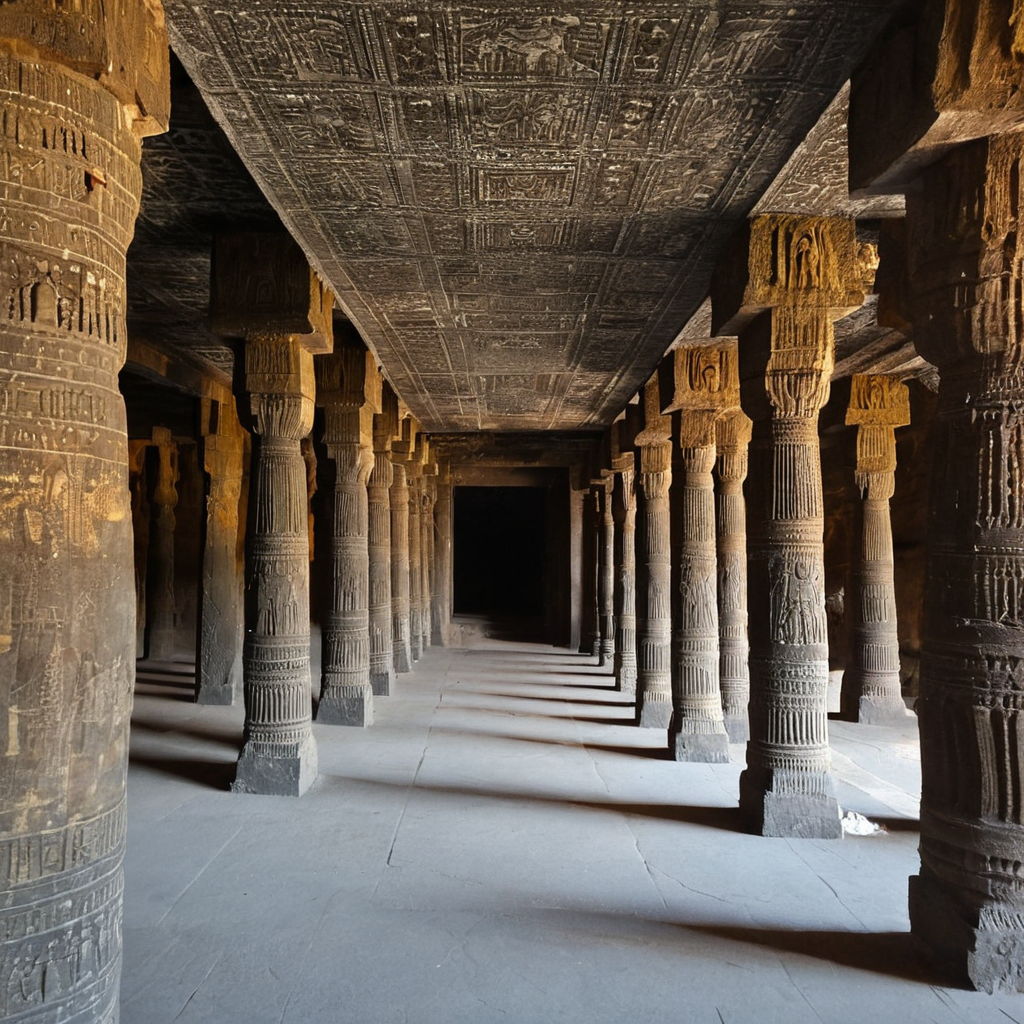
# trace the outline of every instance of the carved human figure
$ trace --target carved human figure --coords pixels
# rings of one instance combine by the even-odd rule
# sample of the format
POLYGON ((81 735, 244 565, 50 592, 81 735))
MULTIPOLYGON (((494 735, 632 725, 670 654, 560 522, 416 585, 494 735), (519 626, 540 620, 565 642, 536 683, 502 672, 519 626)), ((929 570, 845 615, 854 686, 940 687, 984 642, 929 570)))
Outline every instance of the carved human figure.
POLYGON ((716 423, 717 475, 719 484, 717 494, 717 531, 720 681, 725 727, 731 743, 746 743, 749 738, 748 704, 749 700, 749 681, 747 619, 747 568, 746 513, 743 485, 747 475, 747 449, 750 438, 751 422, 738 406, 727 411, 716 423))
POLYGON ((842 832, 829 751, 827 720, 828 656, 824 587, 822 491, 817 417, 827 398, 834 359, 833 321, 855 309, 864 299, 854 223, 850 220, 769 215, 753 218, 725 259, 712 285, 713 325, 719 333, 739 334, 739 349, 751 375, 741 394, 743 408, 753 421, 748 499, 748 566, 750 656, 750 697, 747 766, 740 779, 740 806, 751 828, 760 835, 841 838, 842 832), (755 385, 754 368, 763 369, 764 388, 755 385), (729 260, 739 260, 744 273, 736 274, 729 260), (779 265, 795 268, 780 276, 779 265))
POLYGON ((669 730, 673 709, 671 658, 671 566, 669 494, 672 478, 672 450, 670 418, 661 414, 658 379, 656 373, 645 387, 643 394, 644 427, 635 440, 640 462, 639 479, 644 498, 643 509, 642 552, 637 558, 643 562, 646 581, 645 612, 638 639, 637 718, 640 727, 669 730))
POLYGON ((892 531, 889 504, 895 488, 896 446, 894 428, 910 423, 909 394, 905 385, 890 377, 857 375, 851 381, 851 396, 846 422, 857 425, 857 451, 856 484, 862 496, 860 553, 853 572, 853 601, 854 616, 849 665, 843 677, 843 703, 846 716, 871 725, 897 724, 907 716, 901 692, 892 531))
POLYGON ((331 535, 331 605, 325 617, 322 636, 321 682, 316 721, 342 725, 367 726, 373 722, 373 698, 370 676, 368 505, 367 485, 373 466, 373 416, 381 409, 380 380, 372 356, 357 337, 338 338, 334 353, 316 357, 317 401, 324 409, 324 441, 336 470, 331 535))
POLYGON ((128 438, 117 375, 127 356, 125 258, 139 208, 141 137, 166 130, 169 107, 169 56, 160 3, 60 4, 28 1, 0 6, 0 244, 4 267, 0 288, 0 867, 0 1018, 10 1021, 113 1023, 118 1018, 128 730, 136 650, 128 438), (103 167, 109 185, 84 186, 95 167, 103 167))

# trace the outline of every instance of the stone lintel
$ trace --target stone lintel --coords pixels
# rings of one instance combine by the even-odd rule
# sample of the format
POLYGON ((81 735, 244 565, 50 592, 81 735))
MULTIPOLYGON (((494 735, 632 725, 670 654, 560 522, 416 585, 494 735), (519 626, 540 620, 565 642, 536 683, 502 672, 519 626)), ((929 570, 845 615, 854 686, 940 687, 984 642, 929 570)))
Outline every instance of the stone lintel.
POLYGON ((143 137, 167 132, 170 113, 170 75, 168 39, 163 8, 159 0, 124 0, 115 4, 97 0, 81 0, 72 4, 43 0, 6 0, 0 7, 0 46, 26 59, 55 63, 97 81, 120 102, 132 131, 143 137))
POLYGON ((329 353, 333 346, 333 295, 321 282, 299 245, 285 232, 239 232, 218 234, 215 238, 211 274, 211 318, 213 331, 224 336, 249 339, 274 335, 292 336, 311 353, 329 353))
POLYGON ((1020 87, 1024 86, 1024 28, 1017 4, 991 0, 968 4, 961 0, 927 0, 914 23, 896 24, 876 45, 870 57, 853 76, 848 120, 850 185, 852 195, 903 193, 923 168, 960 143, 1024 127, 1024 104, 1020 87))
POLYGON ((730 242, 719 261, 711 284, 712 328, 714 335, 736 335, 760 314, 780 307, 813 307, 824 311, 832 321, 847 315, 863 303, 863 268, 853 218, 795 216, 771 214, 751 218, 730 242))

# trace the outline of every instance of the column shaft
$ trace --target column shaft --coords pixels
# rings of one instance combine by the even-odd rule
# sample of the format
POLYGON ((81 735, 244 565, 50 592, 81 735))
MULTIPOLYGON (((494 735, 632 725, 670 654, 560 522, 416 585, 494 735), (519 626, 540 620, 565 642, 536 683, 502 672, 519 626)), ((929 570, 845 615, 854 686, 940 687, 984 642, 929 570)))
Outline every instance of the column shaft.
POLYGON ((421 526, 422 530, 421 555, 421 647, 424 652, 431 645, 431 611, 433 584, 434 525, 433 520, 434 501, 432 491, 432 477, 422 479, 423 493, 421 512, 421 526))
POLYGON ((600 504, 600 514, 598 562, 599 570, 599 593, 600 637, 599 666, 609 666, 614 664, 616 631, 614 605, 615 587, 615 529, 612 505, 612 489, 613 479, 609 478, 605 486, 597 491, 600 504))
POLYGON ((635 474, 631 469, 618 474, 618 487, 619 501, 615 503, 616 523, 616 552, 615 609, 616 637, 614 666, 616 682, 620 692, 635 697, 637 688, 636 613, 636 507, 635 474))
POLYGON ((394 665, 396 673, 406 673, 412 671, 410 607, 409 526, 410 493, 407 483, 406 469, 403 463, 395 461, 393 465, 393 482, 390 489, 391 513, 391 599, 393 626, 394 665))
POLYGON ((416 467, 409 488, 409 595, 410 617, 410 648, 413 662, 418 661, 422 654, 422 572, 421 557, 422 539, 421 496, 422 480, 416 467))
POLYGON ((369 623, 370 629, 370 680, 374 695, 386 696, 391 693, 395 675, 393 643, 393 617, 391 601, 391 510, 389 493, 393 480, 393 472, 390 447, 394 429, 374 423, 375 463, 368 482, 369 623))
POLYGON ((147 583, 149 588, 147 599, 148 629, 147 656, 151 659, 165 661, 173 659, 176 645, 175 554, 175 538, 178 472, 178 450, 167 428, 154 428, 152 453, 155 457, 151 463, 155 471, 151 500, 151 542, 148 561, 147 583))
POLYGON ((432 642, 439 646, 447 646, 451 619, 452 524, 452 487, 449 474, 442 465, 442 473, 438 481, 435 528, 435 549, 432 608, 432 642))

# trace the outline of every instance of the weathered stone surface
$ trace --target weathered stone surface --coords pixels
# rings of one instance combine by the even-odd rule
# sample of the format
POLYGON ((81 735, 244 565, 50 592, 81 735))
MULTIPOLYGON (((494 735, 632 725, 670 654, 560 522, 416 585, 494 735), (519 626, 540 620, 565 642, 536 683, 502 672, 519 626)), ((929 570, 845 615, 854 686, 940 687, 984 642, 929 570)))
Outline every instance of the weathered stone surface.
POLYGON ((876 725, 898 723, 906 716, 900 682, 899 640, 895 594, 893 544, 889 504, 895 488, 896 451, 895 428, 910 423, 909 394, 905 384, 887 376, 854 376, 846 422, 857 425, 857 460, 855 480, 862 499, 860 552, 853 575, 852 607, 854 611, 850 661, 843 679, 844 711, 855 720, 876 725))
POLYGON ((407 466, 415 449, 417 426, 415 420, 407 416, 401 421, 402 438, 392 444, 393 481, 390 490, 391 555, 391 607, 393 623, 393 646, 395 673, 406 673, 412 670, 410 603, 409 535, 410 521, 410 492, 407 479, 407 466))
POLYGON ((157 457, 151 460, 154 477, 150 491, 151 523, 151 537, 147 573, 147 657, 156 660, 172 660, 176 645, 175 561, 175 510, 178 500, 178 449, 168 428, 158 427, 153 430, 151 449, 157 457))
POLYGON ((595 488, 599 504, 598 545, 598 612, 600 620, 599 666, 608 666, 614 663, 616 626, 614 610, 615 564, 614 552, 615 546, 612 502, 613 478, 605 477, 601 486, 595 488))
POLYGON ((588 464, 587 468, 582 525, 582 565, 581 572, 582 594, 582 628, 580 652, 599 658, 601 643, 601 614, 599 584, 600 579, 601 523, 601 494, 591 484, 588 464))
POLYGON ((440 646, 448 646, 452 612, 452 479, 450 467, 446 462, 439 465, 435 511, 435 553, 432 602, 432 644, 440 646))
POLYGON ((244 503, 243 484, 245 457, 245 434, 239 422, 233 399, 225 401, 206 399, 203 404, 203 451, 204 467, 209 479, 199 615, 200 621, 196 667, 196 702, 202 704, 232 705, 242 691, 243 677, 242 655, 244 631, 244 519, 240 514, 244 503))
POLYGON ((747 747, 747 767, 741 778, 740 806, 754 831, 765 835, 837 838, 842 836, 830 762, 827 722, 828 656, 824 587, 822 486, 817 425, 818 414, 828 398, 834 355, 833 321, 863 301, 857 243, 853 221, 775 216, 755 217, 731 250, 732 261, 712 285, 714 322, 724 331, 738 326, 742 406, 753 422, 748 499, 748 573, 750 656, 750 740, 747 747))
POLYGON ((373 721, 373 696, 370 677, 368 506, 367 484, 374 464, 373 441, 373 416, 381 412, 381 379, 373 358, 358 338, 347 334, 336 341, 334 353, 316 357, 317 403, 324 408, 324 442, 336 468, 331 533, 331 604, 325 618, 322 635, 321 684, 316 721, 342 725, 367 726, 373 721))
POLYGON ((176 0, 168 10, 176 50, 260 184, 298 236, 425 429, 527 429, 607 425, 640 386, 703 295, 718 246, 750 208, 854 68, 893 3, 876 0, 839 4, 800 0, 778 7, 692 6, 653 0, 633 10, 605 1, 574 12, 511 4, 498 9, 455 8, 433 0, 400 11, 381 2, 342 7, 320 0, 298 10, 231 0, 214 10, 176 0))
POLYGON ((671 661, 671 568, 669 491, 672 479, 671 417, 662 415, 657 372, 644 388, 642 400, 643 426, 635 441, 640 463, 639 480, 643 495, 643 528, 641 532, 642 548, 637 560, 643 562, 646 591, 643 602, 644 612, 638 642, 637 712, 639 725, 644 728, 669 729, 673 707, 671 661))
POLYGON ((615 526, 614 551, 614 606, 615 644, 613 665, 616 684, 621 693, 635 697, 637 684, 636 621, 636 517, 637 505, 635 455, 632 446, 639 428, 638 408, 631 405, 623 417, 609 428, 609 462, 615 475, 612 504, 615 526))
POLYGON ((1021 597, 1024 574, 1024 503, 1021 341, 1020 258, 1018 232, 1024 140, 1018 133, 964 145, 930 166, 922 176, 919 191, 908 197, 908 250, 914 342, 942 375, 932 431, 937 453, 931 489, 927 573, 918 710, 922 747, 921 870, 911 885, 911 927, 956 974, 985 990, 1024 988, 1020 952, 1024 938, 1024 906, 1018 873, 1024 828, 1020 793, 1022 733, 1021 697, 1021 597))
POLYGON ((0 8, 0 252, 5 267, 0 300, 0 673, 0 909, 0 1018, 12 1020, 112 1023, 116 1020, 121 958, 122 859, 125 839, 125 772, 135 650, 126 420, 116 376, 125 359, 125 253, 131 238, 141 189, 139 135, 159 127, 125 104, 121 78, 107 72, 111 46, 124 55, 126 70, 152 69, 152 92, 140 84, 154 122, 166 107, 166 44, 158 8, 128 2, 110 17, 96 4, 68 13, 78 30, 71 39, 55 31, 66 12, 53 4, 21 2, 0 8), (147 49, 138 44, 136 28, 147 34, 147 49))

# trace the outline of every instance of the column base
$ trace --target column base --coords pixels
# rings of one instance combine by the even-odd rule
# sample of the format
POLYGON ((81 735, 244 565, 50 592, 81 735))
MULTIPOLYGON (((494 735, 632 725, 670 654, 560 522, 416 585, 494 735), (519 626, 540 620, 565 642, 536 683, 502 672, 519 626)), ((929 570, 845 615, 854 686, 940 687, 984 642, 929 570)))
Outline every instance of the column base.
POLYGON ((422 644, 419 640, 414 638, 410 644, 411 662, 418 662, 422 656, 422 644))
POLYGON ((726 712, 724 716, 724 723, 727 735, 730 743, 745 743, 749 741, 749 719, 746 710, 740 713, 732 713, 726 712))
POLYGON ((1024 906, 987 904, 959 898, 939 882, 925 875, 916 875, 909 878, 909 904, 911 931, 929 947, 938 962, 960 982, 987 993, 1024 991, 1024 906))
POLYGON ((233 706, 236 701, 237 688, 229 683, 205 683, 197 685, 195 693, 195 703, 206 706, 233 706))
POLYGON ((599 655, 599 667, 606 667, 614 664, 615 654, 614 644, 602 643, 599 655))
POLYGON ((395 681, 395 673, 393 669, 388 672, 370 672, 370 684, 373 695, 378 696, 391 696, 395 681))
POLYGON ((347 726, 364 727, 371 725, 373 721, 373 694, 369 683, 328 687, 321 695, 317 709, 316 719, 317 723, 347 726))
POLYGON ((317 748, 313 737, 309 736, 292 756, 273 756, 252 752, 249 741, 244 744, 237 763, 236 776, 231 788, 232 792, 269 795, 300 796, 305 793, 318 776, 317 748))
POLYGON ((395 641, 394 648, 394 664, 395 672, 399 674, 405 674, 412 671, 412 664, 411 647, 408 641, 395 641))
POLYGON ((673 708, 671 701, 667 700, 653 700, 645 699, 639 711, 638 724, 639 728, 668 730, 671 723, 673 708))
POLYGON ((841 839, 843 835, 840 810, 831 773, 779 771, 771 772, 755 772, 748 768, 740 776, 740 809, 752 833, 768 837, 791 838, 841 839))
POLYGON ((729 738, 723 727, 722 731, 705 733, 683 732, 670 732, 669 742, 673 760, 678 762, 717 763, 728 763, 730 759, 728 746, 729 738))
POLYGON ((907 716, 906 706, 901 697, 874 697, 860 696, 856 717, 856 721, 863 724, 883 726, 890 726, 899 724, 905 721, 907 716))

